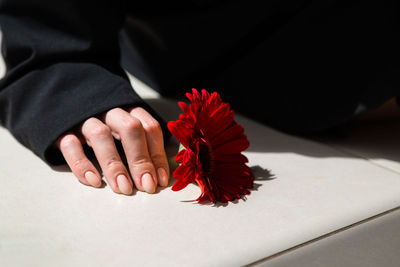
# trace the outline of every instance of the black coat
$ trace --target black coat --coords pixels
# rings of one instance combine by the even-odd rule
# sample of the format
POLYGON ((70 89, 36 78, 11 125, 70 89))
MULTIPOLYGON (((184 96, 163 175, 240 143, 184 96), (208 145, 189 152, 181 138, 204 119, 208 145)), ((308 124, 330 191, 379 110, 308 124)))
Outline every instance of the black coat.
MULTIPOLYGON (((63 162, 60 153, 53 145, 57 138, 86 119, 118 106, 131 105, 143 106, 159 119, 132 89, 120 63, 119 33, 127 14, 132 18, 127 20, 126 29, 137 53, 143 57, 159 85, 160 94, 179 93, 192 87, 206 87, 219 90, 224 98, 238 111, 279 129, 294 132, 309 132, 327 129, 344 122, 361 111, 373 108, 399 93, 399 22, 397 1, 299 1, 295 0, 275 1, 161 1, 75 0, 0 0, 0 25, 3 35, 2 51, 6 65, 6 74, 0 82, 0 122, 24 145, 47 162, 54 164, 63 162)), ((138 69, 133 61, 133 72, 138 69)))
POLYGON ((138 95, 134 92, 119 62, 118 32, 124 19, 122 8, 117 1, 91 1, 69 0, 62 1, 42 0, 2 0, 0 8, 0 24, 3 35, 2 49, 7 71, 0 84, 0 121, 20 142, 46 161, 54 164, 62 162, 61 154, 52 146, 58 137, 84 120, 115 107, 127 105, 145 105, 138 95))

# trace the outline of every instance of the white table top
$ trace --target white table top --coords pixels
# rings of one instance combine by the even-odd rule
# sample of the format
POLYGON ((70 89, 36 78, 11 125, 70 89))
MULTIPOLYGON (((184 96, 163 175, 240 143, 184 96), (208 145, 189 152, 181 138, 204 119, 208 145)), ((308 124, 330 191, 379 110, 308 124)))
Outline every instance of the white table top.
MULTIPOLYGON (((349 153, 332 145, 327 145, 283 134, 238 115, 236 120, 243 125, 251 145, 245 153, 256 173, 258 186, 247 198, 227 205, 202 205, 185 201, 196 199, 200 189, 194 184, 181 191, 173 192, 169 187, 153 195, 137 192, 132 196, 117 195, 108 188, 97 189, 81 185, 67 168, 52 169, 14 140, 4 128, 0 129, 0 243, 0 266, 209 266, 239 266, 253 263, 266 264, 262 259, 381 213, 400 206, 400 172, 387 168, 354 153, 349 153), (269 170, 276 178, 265 180, 267 173, 263 169, 269 170)), ((156 94, 144 91, 148 101, 167 121, 177 119, 179 109, 175 101, 157 98, 156 94)), ((170 156, 177 150, 177 143, 173 140, 167 145, 170 156)), ((134 79, 134 87, 147 89, 134 79)))

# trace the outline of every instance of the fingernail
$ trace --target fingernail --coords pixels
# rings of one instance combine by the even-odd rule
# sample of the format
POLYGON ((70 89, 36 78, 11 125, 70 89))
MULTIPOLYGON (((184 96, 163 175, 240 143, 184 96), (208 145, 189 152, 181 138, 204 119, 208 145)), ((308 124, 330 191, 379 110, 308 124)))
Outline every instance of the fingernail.
POLYGON ((154 193, 155 191, 155 185, 154 181, 152 177, 149 173, 147 173, 142 176, 142 185, 144 190, 149 193, 154 193))
POLYGON ((128 178, 124 175, 120 174, 122 175, 117 176, 117 181, 118 187, 122 193, 128 195, 132 193, 132 187, 130 183, 129 182, 128 178))
POLYGON ((157 172, 159 180, 160 185, 163 186, 167 186, 168 184, 168 176, 166 170, 163 168, 158 168, 157 172))
POLYGON ((85 177, 89 184, 93 186, 94 187, 100 187, 101 185, 101 181, 95 173, 91 171, 87 171, 85 174, 85 177))

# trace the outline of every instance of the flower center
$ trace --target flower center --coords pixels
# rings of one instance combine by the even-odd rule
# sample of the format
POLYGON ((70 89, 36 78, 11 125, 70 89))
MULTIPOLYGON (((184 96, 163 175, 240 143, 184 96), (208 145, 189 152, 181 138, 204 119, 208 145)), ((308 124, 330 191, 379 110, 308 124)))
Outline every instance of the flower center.
POLYGON ((211 158, 210 151, 209 147, 207 143, 200 142, 199 144, 198 157, 201 163, 202 163, 203 169, 205 173, 209 174, 211 170, 211 158))
POLYGON ((207 141, 204 136, 203 132, 200 130, 195 138, 196 141, 195 141, 198 159, 201 163, 204 173, 209 174, 210 174, 211 170, 212 157, 211 156, 211 150, 209 145, 207 141))

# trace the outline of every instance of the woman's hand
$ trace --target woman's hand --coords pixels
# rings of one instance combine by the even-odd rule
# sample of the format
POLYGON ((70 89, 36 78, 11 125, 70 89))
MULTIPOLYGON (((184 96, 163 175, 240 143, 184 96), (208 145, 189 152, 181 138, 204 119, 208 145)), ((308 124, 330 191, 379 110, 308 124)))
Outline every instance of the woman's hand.
POLYGON ((94 117, 90 118, 83 122, 78 130, 74 132, 69 132, 59 138, 56 144, 62 153, 67 163, 75 175, 81 183, 95 187, 100 187, 102 183, 101 175, 84 153, 83 144, 87 143, 93 150, 108 184, 114 192, 129 195, 133 193, 133 182, 138 190, 150 193, 154 193, 158 184, 161 186, 167 186, 169 181, 169 168, 164 146, 163 137, 160 125, 147 111, 140 107, 135 107, 127 110, 120 108, 115 108, 103 114, 100 119, 94 117), (121 141, 127 160, 129 171, 126 168, 121 160, 114 142, 114 138, 121 141))

